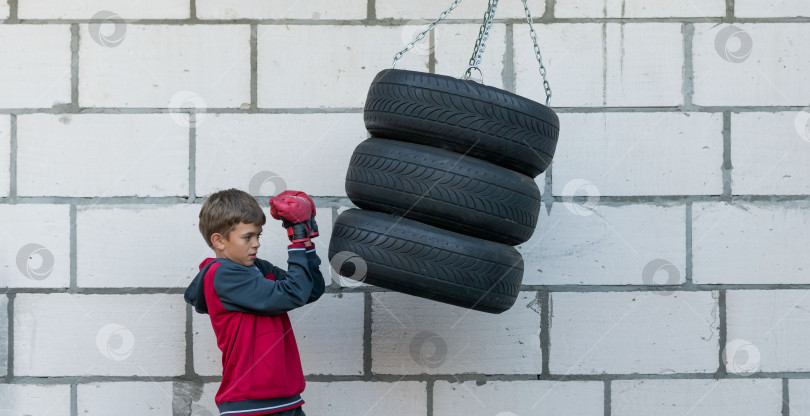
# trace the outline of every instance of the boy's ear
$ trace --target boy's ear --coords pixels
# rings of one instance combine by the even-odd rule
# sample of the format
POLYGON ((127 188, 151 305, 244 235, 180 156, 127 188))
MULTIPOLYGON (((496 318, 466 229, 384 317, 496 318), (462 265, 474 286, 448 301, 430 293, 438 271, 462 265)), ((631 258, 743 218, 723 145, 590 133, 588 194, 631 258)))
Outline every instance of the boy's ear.
POLYGON ((210 240, 214 249, 220 250, 224 250, 223 236, 219 233, 213 233, 210 238, 210 240))

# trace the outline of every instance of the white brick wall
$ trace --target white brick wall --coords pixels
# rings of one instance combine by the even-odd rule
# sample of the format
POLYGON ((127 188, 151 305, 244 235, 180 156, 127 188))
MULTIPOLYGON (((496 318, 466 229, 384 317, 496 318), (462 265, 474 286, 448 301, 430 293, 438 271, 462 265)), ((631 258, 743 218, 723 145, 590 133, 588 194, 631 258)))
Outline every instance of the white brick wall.
POLYGON ((552 293, 551 298, 551 324, 550 371, 556 374, 628 374, 713 373, 717 368, 717 338, 719 334, 718 302, 716 292, 679 292, 668 295, 656 292, 572 293, 552 293))
POLYGON ((440 374, 469 372, 487 374, 535 374, 541 372, 542 360, 539 339, 540 310, 533 293, 521 293, 512 309, 497 315, 460 308, 398 293, 380 293, 372 296, 372 372, 387 374, 440 374), (481 347, 482 342, 488 343, 486 348, 481 347))
POLYGON ((197 17, 201 19, 304 19, 323 20, 346 19, 364 19, 367 14, 367 0, 322 0, 302 2, 291 2, 280 0, 238 0, 225 3, 214 0, 198 0, 196 4, 197 17))
POLYGON ((600 416, 604 414, 604 383, 591 381, 579 382, 523 381, 496 381, 483 384, 473 381, 456 383, 456 382, 437 381, 434 387, 434 415, 439 416, 465 415, 472 416, 550 414, 562 416, 600 416))
POLYGON ((532 285, 577 284, 608 285, 679 284, 685 282, 685 207, 681 205, 663 207, 647 205, 635 205, 618 207, 599 205, 592 211, 567 203, 559 202, 554 204, 548 216, 545 204, 541 209, 537 227, 531 239, 518 247, 524 258, 524 284, 532 285), (652 262, 659 259, 672 263, 678 272, 664 273, 645 282, 644 268, 652 262))
POLYGON ((130 376, 173 376, 183 374, 185 346, 185 305, 181 296, 164 294, 144 295, 81 295, 55 293, 51 294, 20 294, 15 298, 14 334, 14 374, 25 376, 76 376, 87 375, 130 376))
POLYGON ((188 196, 188 129, 177 123, 167 114, 131 115, 61 115, 34 114, 19 116, 17 121, 18 147, 18 194, 26 196, 188 196), (104 153, 103 157, 89 149, 104 153))
POLYGON ((803 201, 781 203, 777 206, 758 203, 695 203, 693 207, 693 244, 694 282, 699 283, 744 283, 748 284, 791 283, 810 283, 810 260, 804 255, 810 248, 810 241, 806 239, 808 228, 808 203, 803 201))
POLYGON ((583 113, 561 114, 560 119, 561 127, 560 138, 554 158, 553 195, 564 195, 579 188, 570 185, 572 181, 584 179, 592 184, 600 195, 716 195, 722 193, 723 127, 721 115, 706 113, 583 113))
POLYGON ((808 105, 807 98, 810 93, 810 51, 794 46, 810 35, 810 26, 798 23, 760 24, 736 23, 729 32, 720 32, 731 26, 724 24, 719 25, 701 23, 695 24, 693 43, 694 93, 693 103, 700 105, 772 105, 808 105))
MULTIPOLYGON (((357 145, 368 137, 361 113, 343 114, 314 114, 220 115, 207 117, 198 129, 196 153, 197 195, 208 195, 218 190, 234 186, 247 190, 252 180, 262 172, 272 172, 290 189, 305 189, 310 195, 345 196, 345 177, 351 155, 357 145)), ((265 192, 272 192, 273 187, 268 184, 265 192)))
POLYGON ((721 17, 725 15, 725 2, 721 0, 705 0, 698 2, 684 2, 676 0, 624 0, 620 2, 616 1, 590 0, 557 0, 555 4, 555 17, 562 18, 590 18, 609 17, 614 18, 621 17, 636 18, 659 17, 721 17))
POLYGON ((70 45, 71 37, 69 25, 1 25, 0 30, 0 44, 4 45, 0 50, 0 62, 14 62, 14 65, 5 64, 0 67, 0 79, 4 80, 0 85, 0 108, 19 108, 23 107, 42 108, 49 108, 55 105, 71 102, 71 73, 70 69, 71 55, 70 45), (47 55, 40 54, 45 50, 49 51, 47 55))
POLYGON ((190 16, 189 2, 182 0, 149 0, 134 2, 123 0, 90 0, 68 3, 56 0, 18 0, 19 8, 18 15, 20 19, 104 19, 100 16, 95 17, 100 11, 110 11, 118 15, 123 19, 184 19, 190 16))
POLYGON ((77 391, 78 414, 97 414, 142 415, 158 416, 172 414, 172 407, 173 391, 171 382, 113 382, 107 383, 78 384, 77 391))
POLYGON ((7 384, 0 384, 0 395, 3 399, 2 412, 8 415, 27 415, 70 416, 70 385, 7 384))
POLYGON ((810 315, 806 312, 810 301, 807 290, 751 290, 743 291, 728 291, 727 298, 728 332, 727 339, 732 348, 727 348, 727 366, 736 367, 737 372, 752 373, 756 372, 803 371, 810 369, 810 357, 805 353, 810 346, 809 338, 798 335, 804 333, 810 320, 810 315), (732 344, 736 340, 740 341, 732 344))
MULTIPOLYGON (((207 25, 181 26, 128 24, 118 46, 104 46, 90 38, 89 26, 83 23, 80 27, 79 74, 79 104, 84 107, 142 107, 175 108, 195 106, 209 108, 238 107, 250 104, 250 29, 248 25, 207 25), (182 99, 189 93, 195 98, 191 100, 182 99), (205 44, 206 48, 193 48, 195 44, 205 44)), ((111 43, 120 38, 113 33, 107 35, 111 43)))
POLYGON ((4 241, 0 255, 0 288, 43 287, 68 287, 70 283, 70 242, 69 237, 70 227, 70 206, 63 204, 46 205, 34 204, 20 204, 16 205, 0 205, 0 216, 3 220, 3 226, 0 230, 0 237, 4 241))
POLYGON ((780 415, 782 408, 782 391, 781 380, 737 380, 640 380, 628 381, 620 380, 612 382, 612 402, 611 415, 622 416, 645 414, 653 414, 665 416, 686 415, 706 416, 719 415, 738 415, 742 416, 767 415, 780 415))
MULTIPOLYGON (((498 315, 467 310, 366 285, 341 285, 331 277, 327 253, 334 214, 350 206, 343 183, 353 148, 368 137, 361 115, 370 81, 428 23, 451 3, 383 0, 231 0, 103 1, 0 0, 0 278, 0 415, 93 415, 97 414, 214 416, 222 363, 208 316, 196 314, 181 296, 203 258, 213 255, 196 228, 199 210, 207 195, 233 186, 256 195, 267 215, 267 198, 285 189, 303 190, 316 197, 321 237, 315 239, 328 292, 316 303, 291 312, 307 382, 304 410, 310 415, 638 415, 795 415, 810 412, 806 290, 810 287, 807 203, 810 199, 810 54, 804 46, 810 30, 810 4, 805 0, 752 1, 600 0, 528 0, 562 128, 553 166, 535 180, 545 195, 534 237, 518 247, 526 266, 519 299, 511 309, 498 315)), ((500 2, 481 65, 485 83, 545 103, 545 96, 521 2, 500 2)), ((396 67, 461 77, 472 51, 486 2, 466 0, 396 67)), ((279 223, 268 215, 259 256, 285 268, 287 238, 279 223)))

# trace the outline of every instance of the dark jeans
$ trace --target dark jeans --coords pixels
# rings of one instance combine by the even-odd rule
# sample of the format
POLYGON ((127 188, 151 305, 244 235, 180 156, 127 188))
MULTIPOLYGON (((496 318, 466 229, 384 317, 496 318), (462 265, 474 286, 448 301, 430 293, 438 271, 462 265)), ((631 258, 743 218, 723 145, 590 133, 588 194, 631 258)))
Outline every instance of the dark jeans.
POLYGON ((296 408, 272 414, 274 416, 306 416, 302 408, 304 406, 300 406, 296 408))

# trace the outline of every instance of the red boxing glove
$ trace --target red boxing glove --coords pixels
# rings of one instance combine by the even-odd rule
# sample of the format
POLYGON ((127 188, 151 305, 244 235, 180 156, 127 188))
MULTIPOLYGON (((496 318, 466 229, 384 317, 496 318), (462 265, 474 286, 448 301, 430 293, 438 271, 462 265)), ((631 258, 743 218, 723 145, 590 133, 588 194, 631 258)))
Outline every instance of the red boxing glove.
POLYGON ((281 193, 277 196, 293 196, 297 197, 304 198, 310 202, 312 208, 311 213, 311 217, 308 221, 308 228, 309 226, 308 237, 313 238, 319 236, 318 228, 317 224, 315 220, 316 210, 315 205, 313 201, 309 195, 304 192, 300 191, 286 190, 281 193))
POLYGON ((305 241, 309 239, 310 228, 309 224, 313 208, 311 203, 305 198, 289 195, 280 195, 270 199, 270 212, 273 218, 278 220, 282 220, 282 226, 287 229, 288 237, 292 243, 296 243, 305 241))

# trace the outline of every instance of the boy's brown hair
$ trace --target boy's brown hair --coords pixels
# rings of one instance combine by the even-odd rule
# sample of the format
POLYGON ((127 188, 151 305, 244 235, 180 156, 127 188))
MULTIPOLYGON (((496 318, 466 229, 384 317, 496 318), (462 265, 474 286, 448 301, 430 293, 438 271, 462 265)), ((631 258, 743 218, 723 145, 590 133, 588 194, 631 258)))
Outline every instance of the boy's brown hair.
POLYGON ((226 239, 235 226, 242 222, 263 226, 266 222, 266 217, 258 203, 252 196, 245 192, 237 189, 231 189, 219 191, 209 196, 203 204, 199 216, 199 229, 209 247, 213 248, 210 238, 214 233, 219 233, 226 239))

